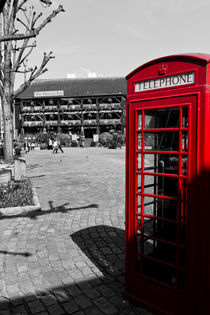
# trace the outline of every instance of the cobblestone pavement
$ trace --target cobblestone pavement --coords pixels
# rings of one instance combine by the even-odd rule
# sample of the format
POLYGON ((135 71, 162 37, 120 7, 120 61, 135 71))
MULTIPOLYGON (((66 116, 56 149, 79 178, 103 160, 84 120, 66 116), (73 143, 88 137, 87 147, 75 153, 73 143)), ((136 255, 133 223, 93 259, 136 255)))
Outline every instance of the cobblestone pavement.
POLYGON ((19 315, 32 314, 42 315, 47 314, 57 315, 64 314, 84 315, 117 314, 151 314, 136 304, 125 300, 122 295, 124 288, 124 237, 125 153, 125 149, 110 150, 102 148, 66 148, 64 153, 52 154, 52 151, 42 150, 36 150, 27 154, 27 174, 32 180, 38 194, 42 210, 22 214, 15 217, 0 216, 0 315, 19 314, 19 315))

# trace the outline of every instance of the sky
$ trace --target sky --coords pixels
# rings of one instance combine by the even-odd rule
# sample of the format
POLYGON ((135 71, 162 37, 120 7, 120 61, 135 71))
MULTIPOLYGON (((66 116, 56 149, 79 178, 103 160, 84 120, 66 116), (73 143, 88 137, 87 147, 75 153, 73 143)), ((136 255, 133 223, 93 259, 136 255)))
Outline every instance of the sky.
MULTIPOLYGON (((72 74, 76 77, 87 77, 88 75, 110 77, 125 76, 144 63, 156 58, 174 54, 199 52, 210 53, 210 0, 52 0, 54 6, 51 10, 47 9, 48 14, 53 8, 58 8, 59 3, 63 5, 65 12, 60 14, 42 30, 37 39, 37 46, 32 55, 32 63, 39 65, 44 52, 53 51, 55 58, 50 61, 47 67, 48 71, 39 78, 43 79, 66 78, 68 74, 72 74)), ((31 0, 35 7, 39 0, 31 0)), ((42 5, 40 10, 46 11, 42 5)))

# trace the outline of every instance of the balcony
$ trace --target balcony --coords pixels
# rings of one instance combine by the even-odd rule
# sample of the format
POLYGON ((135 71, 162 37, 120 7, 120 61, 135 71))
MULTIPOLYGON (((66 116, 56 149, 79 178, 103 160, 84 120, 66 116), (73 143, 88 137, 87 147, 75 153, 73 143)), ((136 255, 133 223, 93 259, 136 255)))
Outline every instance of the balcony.
POLYGON ((117 125, 121 124, 121 120, 119 119, 100 119, 99 121, 99 125, 117 125))
POLYGON ((30 127, 43 126, 43 122, 41 121, 26 121, 24 122, 23 123, 23 127, 30 127))

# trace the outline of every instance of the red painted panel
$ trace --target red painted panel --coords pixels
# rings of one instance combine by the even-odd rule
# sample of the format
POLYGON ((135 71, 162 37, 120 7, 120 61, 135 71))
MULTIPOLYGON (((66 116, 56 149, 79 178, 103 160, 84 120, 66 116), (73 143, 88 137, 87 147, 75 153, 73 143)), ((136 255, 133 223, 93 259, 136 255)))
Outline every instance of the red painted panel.
POLYGON ((127 116, 126 192, 126 295, 139 301, 147 307, 161 314, 209 314, 210 306, 209 280, 210 276, 210 256, 209 252, 210 236, 209 230, 210 218, 210 202, 209 197, 210 181, 210 80, 209 55, 194 54, 163 57, 141 66, 128 75, 127 116), (145 125, 145 119, 156 114, 161 115, 161 111, 154 112, 155 107, 165 110, 179 107, 179 125, 175 126, 171 119, 171 126, 155 126, 151 123, 149 127, 145 125), (175 201, 179 206, 175 217, 164 216, 160 218, 158 212, 147 212, 156 208, 161 199, 164 202, 175 201), (190 84, 167 86, 162 87, 164 80, 169 82, 171 76, 177 76, 174 83, 178 82, 179 75, 189 73, 194 73, 194 82, 190 84), (150 162, 160 158, 162 165, 166 165, 169 157, 179 167, 175 173, 169 170, 164 173, 150 162), (170 268, 174 268, 176 281, 168 282, 150 270, 155 266, 159 266, 162 276, 167 269, 170 274, 170 268), (167 233, 154 235, 154 231, 159 231, 160 224, 170 227, 167 233), (182 238, 180 232, 184 223, 186 228, 186 238, 184 244, 179 244, 182 238), (188 105, 188 125, 182 126, 183 116, 188 105), (162 186, 165 181, 169 186, 177 182, 175 192, 170 192, 169 187, 162 186), (159 250, 164 247, 168 249, 172 259, 159 250), (178 264, 184 253, 186 259, 183 267, 178 264), (176 144, 170 148, 167 143, 172 137, 176 144), (135 91, 135 83, 140 82, 141 91, 135 91), (146 198, 153 198, 153 209, 150 202, 145 202, 146 198), (161 148, 162 140, 167 149, 163 152, 161 148), (182 166, 187 167, 187 172, 182 173, 182 166), (158 249, 158 256, 154 256, 154 248, 158 249), (170 238, 174 231, 177 238, 170 238), (179 222, 174 230, 174 221, 179 222), (187 178, 187 189, 183 186, 187 178), (178 285, 183 278, 184 285, 178 285), (142 121, 141 125, 137 128, 138 121, 142 121), (183 145, 188 147, 183 153, 183 145), (135 192, 138 187, 138 200, 135 192), (141 118, 137 113, 141 110, 141 118), (150 158, 145 164, 146 158, 150 158), (144 164, 150 169, 145 168, 144 164), (188 132, 188 141, 186 136, 188 132), (187 202, 183 201, 187 198, 187 202))

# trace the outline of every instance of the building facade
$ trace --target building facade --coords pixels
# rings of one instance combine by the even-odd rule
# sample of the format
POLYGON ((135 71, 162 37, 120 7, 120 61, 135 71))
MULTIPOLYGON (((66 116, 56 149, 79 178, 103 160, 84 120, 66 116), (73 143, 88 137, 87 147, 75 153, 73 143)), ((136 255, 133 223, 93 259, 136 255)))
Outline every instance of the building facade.
POLYGON ((42 132, 71 133, 84 134, 86 138, 92 138, 94 134, 99 134, 111 129, 120 130, 124 133, 125 123, 126 84, 125 78, 120 77, 116 78, 96 78, 40 80, 34 81, 29 88, 22 93, 16 100, 16 126, 19 134, 23 137, 30 137, 42 132))

